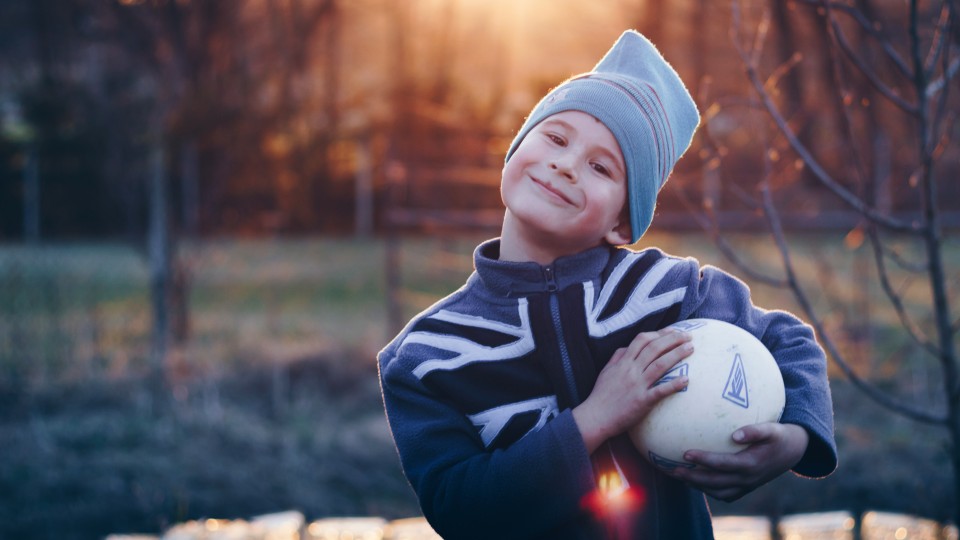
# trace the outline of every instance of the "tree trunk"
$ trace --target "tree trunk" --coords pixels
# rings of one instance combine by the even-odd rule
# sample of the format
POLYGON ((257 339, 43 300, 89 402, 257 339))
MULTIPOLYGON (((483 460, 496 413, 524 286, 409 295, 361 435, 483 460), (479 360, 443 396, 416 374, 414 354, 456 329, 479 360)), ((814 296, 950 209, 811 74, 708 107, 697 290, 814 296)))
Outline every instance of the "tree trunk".
POLYGON ((165 393, 167 360, 170 331, 170 287, 172 271, 167 197, 165 153, 161 136, 157 136, 150 153, 150 164, 148 194, 149 219, 148 232, 148 253, 150 276, 151 311, 153 318, 151 332, 150 374, 149 384, 155 406, 159 405, 165 393))
POLYGON ((664 47, 663 39, 664 35, 665 7, 669 5, 667 2, 663 2, 659 0, 644 0, 645 7, 641 16, 636 25, 639 30, 651 41, 659 47, 664 47))
POLYGON ((199 227, 199 160, 196 139, 189 138, 181 144, 180 153, 181 193, 182 233, 188 238, 196 237, 199 227))
MULTIPOLYGON (((172 248, 180 244, 177 240, 182 235, 189 239, 193 239, 197 233, 199 217, 199 169, 197 145, 195 138, 188 138, 180 145, 181 201, 181 224, 178 234, 169 233, 172 237, 167 243, 172 248)), ((170 310, 172 339, 175 344, 182 345, 189 339, 191 327, 189 305, 190 281, 190 264, 181 257, 175 248, 171 253, 170 310)))
POLYGON ((374 228, 374 200, 373 177, 373 161, 371 149, 371 141, 367 136, 357 141, 356 148, 357 169, 355 182, 355 236, 362 238, 372 236, 374 228))
POLYGON ((41 192, 39 168, 39 155, 37 143, 30 143, 26 150, 26 157, 23 172, 24 191, 23 196, 23 227, 24 239, 27 244, 34 245, 39 243, 41 228, 40 216, 41 212, 41 192))

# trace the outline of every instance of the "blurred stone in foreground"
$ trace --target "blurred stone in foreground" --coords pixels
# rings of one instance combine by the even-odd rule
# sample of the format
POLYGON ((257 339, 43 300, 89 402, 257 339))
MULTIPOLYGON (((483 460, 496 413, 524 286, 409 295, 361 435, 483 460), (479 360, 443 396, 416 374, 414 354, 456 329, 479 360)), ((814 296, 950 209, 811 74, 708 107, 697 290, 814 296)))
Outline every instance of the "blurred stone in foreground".
MULTIPOLYGON (((257 516, 248 521, 215 519, 196 520, 174 525, 161 536, 133 534, 115 534, 107 536, 105 540, 442 540, 423 517, 417 517, 388 521, 379 517, 350 517, 324 518, 307 523, 303 514, 295 511, 257 516)), ((945 526, 935 521, 903 514, 868 512, 861 517, 861 540, 959 540, 957 526, 945 526)), ((783 517, 778 525, 781 540, 855 540, 855 519, 848 511, 790 515, 783 517)), ((760 516, 715 516, 712 521, 716 540, 772 540, 770 519, 760 516)))
POLYGON ((418 517, 396 520, 392 521, 388 523, 386 533, 386 540, 443 540, 430 526, 425 518, 418 517))
POLYGON ((306 522, 305 517, 301 512, 295 511, 288 511, 257 516, 251 520, 251 529, 261 532, 263 540, 300 540, 302 531, 306 522))
POLYGON ((311 540, 384 540, 384 530, 387 524, 385 519, 374 517, 345 517, 343 518, 333 518, 321 519, 310 523, 307 527, 305 538, 311 540))
POLYGON ((236 520, 209 519, 201 520, 195 520, 175 525, 166 531, 160 539, 165 540, 300 540, 305 521, 303 514, 295 511, 289 511, 258 516, 248 521, 240 519, 236 520))
POLYGON ((779 530, 783 540, 854 540, 855 519, 849 512, 829 512, 793 515, 782 518, 779 524, 779 530))
POLYGON ((715 516, 713 519, 713 527, 716 540, 771 540, 771 523, 766 517, 740 516, 715 516))
POLYGON ((260 530, 244 520, 204 519, 206 520, 192 520, 172 526, 162 537, 162 540, 265 540, 264 536, 260 530))
POLYGON ((879 512, 867 512, 862 519, 862 540, 959 540, 956 526, 945 526, 935 521, 902 514, 879 512))

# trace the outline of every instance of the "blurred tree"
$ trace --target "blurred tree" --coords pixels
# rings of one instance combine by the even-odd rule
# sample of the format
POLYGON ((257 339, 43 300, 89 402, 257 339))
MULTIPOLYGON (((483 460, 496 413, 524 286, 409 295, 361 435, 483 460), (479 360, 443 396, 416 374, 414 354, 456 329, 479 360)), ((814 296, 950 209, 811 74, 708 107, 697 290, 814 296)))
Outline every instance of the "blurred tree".
MULTIPOLYGON (((253 137, 237 148, 226 145, 221 151, 236 151, 259 146, 258 138, 273 127, 294 141, 294 161, 302 174, 301 186, 311 186, 313 173, 303 165, 316 149, 298 142, 295 137, 303 133, 304 92, 297 92, 297 77, 307 69, 312 35, 335 13, 335 1, 311 2, 296 0, 240 3, 224 0, 188 1, 159 1, 117 0, 109 2, 88 2, 85 7, 100 24, 98 38, 112 45, 132 63, 146 66, 145 80, 151 90, 153 105, 145 136, 149 148, 149 253, 154 317, 152 357, 157 382, 167 379, 170 339, 183 344, 189 332, 188 309, 189 262, 183 259, 178 244, 181 236, 197 234, 202 192, 200 183, 203 154, 200 149, 202 143, 223 145, 223 132, 235 123, 247 124, 253 137), (251 27, 253 19, 265 15, 270 15, 269 39, 260 49, 247 45, 257 27, 251 27), (179 173, 180 220, 173 213, 173 169, 179 173), (256 106, 273 84, 279 91, 266 110, 256 106), (249 121, 259 117, 266 123, 261 127, 249 121)), ((312 205, 316 200, 309 189, 303 198, 307 207, 301 215, 306 222, 315 212, 312 205)), ((274 187, 273 181, 262 182, 255 192, 274 187)), ((329 119, 325 127, 335 129, 333 121, 329 119)))
MULTIPOLYGON (((756 134, 767 138, 753 205, 766 219, 783 263, 783 276, 766 275, 740 259, 724 237, 708 203, 706 227, 742 272, 756 280, 791 290, 835 363, 858 389, 881 406, 919 422, 943 427, 950 441, 949 455, 954 471, 953 516, 935 516, 960 522, 960 360, 956 354, 960 322, 950 305, 957 301, 956 279, 944 262, 944 249, 952 229, 947 228, 949 202, 957 196, 955 179, 960 150, 955 139, 958 104, 956 79, 960 66, 960 42, 957 38, 958 8, 952 1, 910 1, 904 4, 859 1, 805 0, 789 3, 785 8, 817 17, 829 38, 824 47, 792 54, 800 45, 784 36, 771 35, 795 24, 796 18, 785 19, 777 2, 754 18, 733 0, 733 36, 758 109, 764 111, 770 127, 756 134), (820 194, 835 197, 853 218, 856 227, 846 238, 848 248, 869 245, 877 283, 889 301, 889 311, 901 324, 901 344, 889 347, 902 371, 928 365, 940 371, 942 399, 918 402, 907 397, 909 377, 878 381, 862 373, 865 364, 852 358, 853 350, 840 347, 842 327, 827 323, 829 311, 841 298, 832 298, 830 307, 818 306, 801 282, 784 230, 786 214, 798 201, 796 186, 803 170, 820 185, 820 194), (831 75, 818 85, 820 96, 797 96, 794 83, 784 74, 807 63, 816 64, 812 69, 831 75), (829 116, 832 127, 806 140, 799 135, 807 117, 829 116), (908 300, 904 285, 922 281, 930 295, 927 301, 908 300), (757 22, 754 35, 747 35, 745 28, 749 21, 757 22), (776 51, 770 56, 766 46, 772 37, 776 51)), ((709 138, 716 109, 706 117, 706 133, 709 138)), ((821 211, 805 219, 831 222, 821 211)), ((823 269, 832 261, 815 261, 823 269)), ((857 280, 867 280, 861 268, 857 280)))
POLYGON ((15 148, 14 159, 1 165, 17 179, 6 185, 12 195, 0 201, 0 214, 18 216, 15 227, 11 222, 0 228, 0 235, 18 236, 34 244, 44 237, 56 237, 104 234, 105 226, 119 211, 112 199, 92 195, 102 191, 103 123, 104 103, 70 71, 86 52, 76 47, 76 36, 72 24, 75 14, 70 3, 63 0, 43 0, 35 3, 17 0, 2 4, 0 15, 0 110, 0 136, 15 148))

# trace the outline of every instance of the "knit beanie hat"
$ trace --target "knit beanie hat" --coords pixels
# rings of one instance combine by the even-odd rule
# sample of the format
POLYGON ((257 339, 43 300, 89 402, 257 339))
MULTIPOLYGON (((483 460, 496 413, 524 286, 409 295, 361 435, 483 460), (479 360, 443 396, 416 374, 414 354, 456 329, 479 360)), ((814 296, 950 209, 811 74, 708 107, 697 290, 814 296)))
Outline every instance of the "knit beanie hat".
POLYGON ((618 142, 625 161, 632 237, 631 242, 636 242, 648 228, 652 220, 658 192, 665 183, 676 162, 689 146, 700 118, 694 102, 679 76, 649 40, 636 31, 628 30, 622 35, 591 72, 572 77, 549 92, 534 108, 515 137, 506 155, 507 162, 526 135, 538 124, 549 116, 568 110, 576 110, 592 115, 609 129, 618 142))

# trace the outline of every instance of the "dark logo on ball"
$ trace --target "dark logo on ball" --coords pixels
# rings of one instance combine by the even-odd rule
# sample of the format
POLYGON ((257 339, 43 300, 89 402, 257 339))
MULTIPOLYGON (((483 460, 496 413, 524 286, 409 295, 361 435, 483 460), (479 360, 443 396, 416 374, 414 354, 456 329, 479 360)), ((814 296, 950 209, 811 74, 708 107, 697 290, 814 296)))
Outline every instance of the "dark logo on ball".
POLYGON ((746 376, 742 360, 740 354, 736 354, 726 384, 724 388, 722 397, 727 400, 735 404, 744 408, 749 408, 749 397, 746 376))

